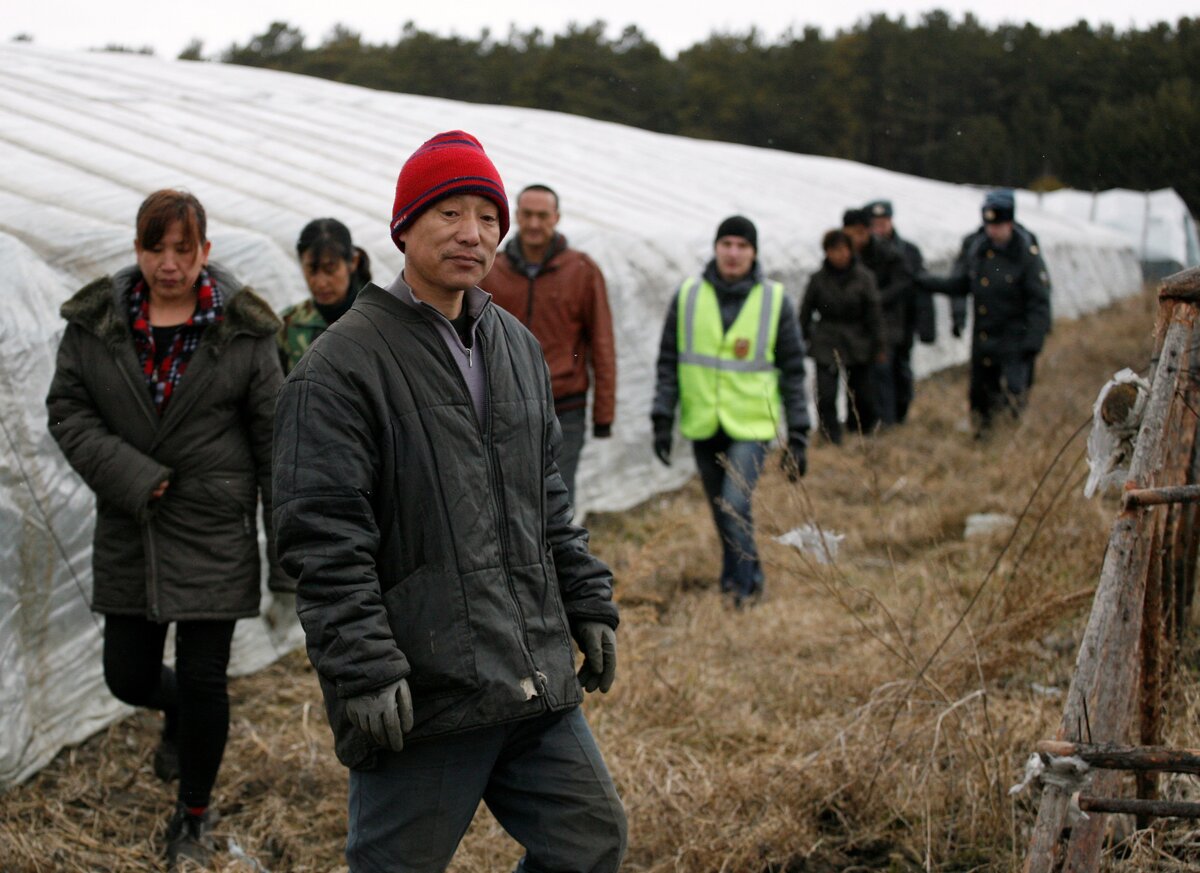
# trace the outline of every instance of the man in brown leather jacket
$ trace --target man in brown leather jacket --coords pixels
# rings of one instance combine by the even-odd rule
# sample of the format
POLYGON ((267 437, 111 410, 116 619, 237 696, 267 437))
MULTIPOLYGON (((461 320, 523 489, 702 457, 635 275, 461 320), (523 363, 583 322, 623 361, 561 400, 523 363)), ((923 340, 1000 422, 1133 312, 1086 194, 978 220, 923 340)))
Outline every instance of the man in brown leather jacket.
POLYGON ((566 239, 555 230, 560 217, 557 194, 544 184, 529 185, 518 194, 516 216, 518 235, 510 240, 480 287, 492 294, 495 302, 519 319, 538 339, 550 370, 555 407, 564 434, 558 465, 573 506, 575 502, 575 476, 586 428, 587 392, 594 377, 593 434, 596 438, 609 438, 615 413, 616 363, 612 324, 604 278, 596 263, 584 253, 568 247, 566 239))

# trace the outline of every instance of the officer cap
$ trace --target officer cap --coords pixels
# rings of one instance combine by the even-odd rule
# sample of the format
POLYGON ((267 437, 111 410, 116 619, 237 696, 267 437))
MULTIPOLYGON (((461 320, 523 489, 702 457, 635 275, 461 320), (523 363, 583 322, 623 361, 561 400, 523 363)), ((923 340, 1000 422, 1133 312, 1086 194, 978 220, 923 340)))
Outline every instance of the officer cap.
POLYGON ((871 218, 880 217, 893 218, 893 208, 891 200, 881 199, 870 202, 864 207, 871 218))
POLYGON ((997 189, 986 193, 982 208, 982 215, 984 223, 1000 223, 1013 221, 1015 217, 1015 197, 1012 189, 997 189))

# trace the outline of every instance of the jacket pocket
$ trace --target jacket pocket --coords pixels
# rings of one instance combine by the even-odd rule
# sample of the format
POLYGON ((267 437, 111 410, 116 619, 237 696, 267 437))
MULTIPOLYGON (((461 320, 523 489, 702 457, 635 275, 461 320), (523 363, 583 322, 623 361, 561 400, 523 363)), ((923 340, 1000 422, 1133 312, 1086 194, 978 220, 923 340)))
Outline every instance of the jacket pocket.
POLYGON ((398 646, 408 660, 411 670, 408 680, 411 690, 426 698, 456 694, 479 687, 464 589, 457 574, 441 571, 424 565, 387 590, 383 597, 390 628, 398 646))

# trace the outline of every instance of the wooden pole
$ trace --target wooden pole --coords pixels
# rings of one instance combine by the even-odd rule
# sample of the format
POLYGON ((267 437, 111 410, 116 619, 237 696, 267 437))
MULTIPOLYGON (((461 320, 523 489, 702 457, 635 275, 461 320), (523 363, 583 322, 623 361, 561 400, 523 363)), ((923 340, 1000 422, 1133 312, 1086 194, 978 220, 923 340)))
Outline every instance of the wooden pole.
MULTIPOLYGON (((1057 739, 1079 738, 1077 726, 1083 722, 1085 700, 1094 742, 1116 742, 1127 739, 1140 661, 1131 655, 1140 641, 1145 591, 1152 555, 1148 521, 1149 511, 1126 506, 1118 516, 1111 534, 1092 610, 1080 648, 1057 739)), ((1196 313, 1194 307, 1161 297, 1160 316, 1156 331, 1161 343, 1151 394, 1145 410, 1130 469, 1130 477, 1136 488, 1151 485, 1165 460, 1164 431, 1176 399, 1175 385, 1179 374, 1186 366, 1196 313)), ((1051 873, 1059 857, 1069 798, 1061 788, 1045 785, 1025 865, 1025 873, 1051 873)), ((1104 835, 1104 815, 1096 815, 1074 826, 1062 862, 1064 871, 1094 871, 1104 835)), ((1096 776, 1096 792, 1113 794, 1120 775, 1104 770, 1096 776)))
POLYGON ((1200 503, 1200 485, 1182 485, 1157 488, 1130 489, 1125 491, 1124 496, 1125 503, 1130 506, 1145 506, 1184 503, 1200 503))
MULTIPOLYGON (((1161 743, 1161 714, 1163 639, 1163 597, 1162 593, 1163 559, 1162 549, 1164 520, 1160 517, 1152 520, 1151 558, 1149 565, 1143 607, 1143 619, 1141 633, 1141 674, 1139 686, 1140 712, 1139 734, 1141 745, 1155 746, 1161 743)), ((1139 771, 1136 776, 1137 798, 1145 800, 1152 800, 1157 798, 1157 773, 1153 771, 1139 771)), ((1138 816, 1137 825, 1140 830, 1150 826, 1150 818, 1138 816)))
POLYGON ((1136 815, 1139 819, 1157 817, 1200 818, 1200 804, 1188 802, 1115 798, 1104 798, 1081 795, 1079 799, 1080 809, 1086 812, 1130 814, 1136 815))
POLYGON ((1046 756, 1067 757, 1076 756, 1094 768, 1117 770, 1174 772, 1200 775, 1200 749, 1176 749, 1164 747, 1147 747, 1107 744, 1102 745, 1056 741, 1042 741, 1035 746, 1038 752, 1046 756))

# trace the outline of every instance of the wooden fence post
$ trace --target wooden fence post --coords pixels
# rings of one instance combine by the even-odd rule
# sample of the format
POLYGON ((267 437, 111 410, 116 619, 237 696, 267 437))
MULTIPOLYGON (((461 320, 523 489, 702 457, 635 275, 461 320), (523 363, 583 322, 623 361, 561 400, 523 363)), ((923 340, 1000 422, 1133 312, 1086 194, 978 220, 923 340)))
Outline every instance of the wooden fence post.
MULTIPOLYGON (((1162 623, 1162 598, 1153 589, 1153 581, 1162 582, 1166 511, 1125 503, 1114 524, 1089 620, 1082 641, 1056 739, 1092 743, 1118 743, 1127 741, 1140 678, 1155 677, 1141 703, 1157 711, 1161 648, 1157 643, 1162 623), (1148 620, 1147 632, 1157 641, 1150 653, 1144 644, 1142 653, 1153 658, 1144 668, 1133 652, 1144 640, 1143 627, 1148 620), (1153 590, 1147 603, 1147 583, 1153 590)), ((1179 382, 1191 380, 1190 370, 1200 338, 1197 328, 1197 305, 1200 301, 1200 269, 1165 279, 1160 289, 1160 309, 1156 328, 1157 364, 1130 468, 1128 487, 1139 488, 1193 483, 1193 450, 1197 422, 1179 382), (1181 447, 1180 433, 1188 434, 1181 447)), ((1096 813, 1072 826, 1064 852, 1063 835, 1067 825, 1068 793, 1054 785, 1045 785, 1024 868, 1027 873, 1052 873, 1061 857, 1063 872, 1090 873, 1096 869, 1105 829, 1105 814, 1096 813)), ((1120 786, 1120 773, 1108 770, 1096 771, 1089 794, 1110 797, 1120 786)))

